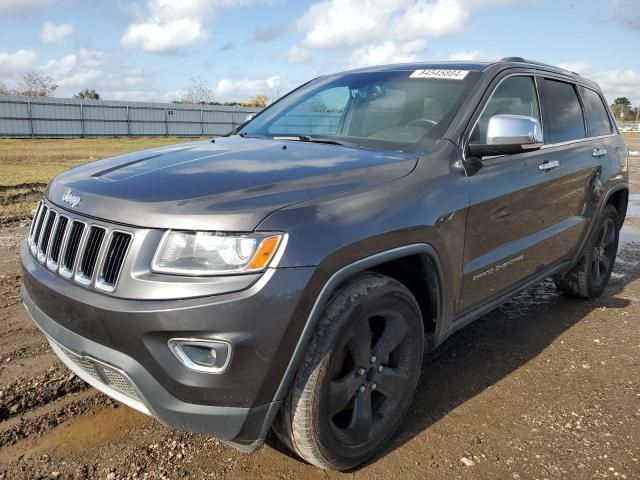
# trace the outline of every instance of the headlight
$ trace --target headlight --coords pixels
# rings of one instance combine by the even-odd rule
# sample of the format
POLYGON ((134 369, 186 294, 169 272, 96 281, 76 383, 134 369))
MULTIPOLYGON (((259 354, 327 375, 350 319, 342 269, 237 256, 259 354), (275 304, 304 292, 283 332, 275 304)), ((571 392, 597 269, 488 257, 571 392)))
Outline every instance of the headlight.
POLYGON ((164 236, 154 256, 152 263, 152 270, 161 273, 184 275, 219 275, 257 272, 266 268, 278 249, 284 235, 271 233, 242 235, 210 232, 169 231, 164 236))

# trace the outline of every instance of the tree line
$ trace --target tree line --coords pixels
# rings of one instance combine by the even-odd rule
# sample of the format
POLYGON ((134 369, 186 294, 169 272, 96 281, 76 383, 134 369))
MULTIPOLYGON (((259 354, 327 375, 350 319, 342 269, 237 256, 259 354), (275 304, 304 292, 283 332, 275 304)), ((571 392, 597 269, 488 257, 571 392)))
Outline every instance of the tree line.
MULTIPOLYGON (((178 104, 224 105, 227 106, 241 106, 263 108, 267 106, 269 102, 269 98, 263 94, 257 94, 248 101, 234 102, 220 102, 216 101, 214 91, 208 81, 204 80, 199 76, 191 78, 191 83, 181 98, 172 102, 178 104)), ((15 88, 9 89, 4 83, 0 82, 0 94, 29 96, 32 97, 47 97, 52 96, 58 87, 52 78, 37 72, 25 72, 20 77, 15 88)), ((73 98, 82 99, 101 100, 100 94, 94 89, 85 88, 73 96, 73 98)))
POLYGON ((611 106, 611 109, 617 121, 622 122, 631 121, 640 122, 640 106, 633 107, 631 101, 626 97, 617 97, 611 106))

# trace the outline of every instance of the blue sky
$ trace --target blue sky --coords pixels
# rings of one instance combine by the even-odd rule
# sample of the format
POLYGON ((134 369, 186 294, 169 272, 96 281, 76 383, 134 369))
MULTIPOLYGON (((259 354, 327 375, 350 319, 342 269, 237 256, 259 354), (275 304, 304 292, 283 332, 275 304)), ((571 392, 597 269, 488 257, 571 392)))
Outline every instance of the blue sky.
POLYGON ((180 98, 195 75, 209 82, 219 101, 244 100, 260 92, 273 99, 314 76, 357 66, 419 60, 491 60, 514 54, 570 68, 599 82, 610 99, 623 95, 640 104, 640 0, 329 0, 307 1, 264 0, 98 0, 91 2, 79 0, 0 0, 0 82, 12 88, 22 72, 35 70, 52 77, 59 86, 56 96, 70 96, 84 88, 94 88, 106 99, 156 100, 165 101, 180 98))

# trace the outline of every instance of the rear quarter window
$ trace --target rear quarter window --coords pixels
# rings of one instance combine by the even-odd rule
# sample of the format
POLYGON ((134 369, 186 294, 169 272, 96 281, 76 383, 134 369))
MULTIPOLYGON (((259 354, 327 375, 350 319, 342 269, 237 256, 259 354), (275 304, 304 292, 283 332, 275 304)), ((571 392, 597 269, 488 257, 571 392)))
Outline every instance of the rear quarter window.
POLYGON ((583 103, 587 120, 587 127, 589 136, 597 136, 608 135, 613 132, 608 113, 604 104, 599 94, 594 91, 581 86, 579 88, 583 103))
POLYGON ((583 114, 581 106, 574 85, 565 82, 547 79, 542 79, 542 88, 546 107, 547 117, 548 135, 549 143, 559 143, 584 138, 586 135, 583 114))

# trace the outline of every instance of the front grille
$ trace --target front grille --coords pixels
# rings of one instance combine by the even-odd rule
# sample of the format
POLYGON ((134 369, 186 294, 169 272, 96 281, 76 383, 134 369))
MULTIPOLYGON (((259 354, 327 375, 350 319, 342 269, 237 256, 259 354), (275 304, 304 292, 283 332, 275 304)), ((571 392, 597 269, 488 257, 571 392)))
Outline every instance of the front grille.
POLYGON ((63 277, 84 285, 108 292, 115 290, 133 235, 129 232, 113 229, 107 225, 101 225, 67 214, 40 202, 36 210, 28 238, 30 249, 39 262, 45 264, 51 270, 63 277))

